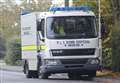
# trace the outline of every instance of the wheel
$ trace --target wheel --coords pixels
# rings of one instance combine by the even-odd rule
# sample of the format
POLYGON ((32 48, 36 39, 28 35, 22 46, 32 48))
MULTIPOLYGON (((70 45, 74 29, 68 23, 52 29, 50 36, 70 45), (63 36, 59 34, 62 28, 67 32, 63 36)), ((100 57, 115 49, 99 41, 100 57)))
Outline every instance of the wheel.
POLYGON ((26 74, 26 70, 27 62, 26 60, 24 61, 23 70, 24 74, 26 74))
POLYGON ((50 75, 42 73, 41 76, 42 79, 48 79, 48 76, 50 75))
POLYGON ((26 78, 32 78, 32 71, 29 71, 28 67, 26 65, 25 70, 26 78))
POLYGON ((35 78, 39 78, 39 72, 35 71, 32 71, 32 77, 35 78))
POLYGON ((27 70, 26 73, 26 77, 29 78, 39 78, 39 75, 37 71, 33 71, 27 70))
POLYGON ((40 72, 36 71, 29 70, 28 64, 25 64, 24 71, 26 75, 26 78, 39 78, 39 73, 40 72))
POLYGON ((39 78, 39 76, 37 72, 35 71, 28 71, 28 73, 26 73, 26 77, 29 78, 39 78))
POLYGON ((42 66, 41 59, 41 57, 38 57, 38 70, 40 75, 42 79, 48 79, 49 74, 43 73, 42 72, 40 67, 42 66))
POLYGON ((80 74, 78 73, 68 73, 69 80, 70 79, 75 80, 79 80, 80 78, 80 74))

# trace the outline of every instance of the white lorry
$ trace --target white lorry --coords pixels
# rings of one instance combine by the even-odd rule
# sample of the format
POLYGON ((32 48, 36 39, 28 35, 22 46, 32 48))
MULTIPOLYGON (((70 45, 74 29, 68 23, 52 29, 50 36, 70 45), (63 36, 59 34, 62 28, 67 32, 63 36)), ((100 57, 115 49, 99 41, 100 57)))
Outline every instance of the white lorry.
POLYGON ((47 79, 51 74, 60 73, 68 73, 68 78, 73 79, 79 78, 80 75, 87 75, 91 77, 92 77, 96 76, 96 72, 101 66, 101 46, 100 42, 101 40, 99 36, 97 27, 96 26, 96 17, 94 13, 86 7, 81 6, 79 7, 54 7, 50 9, 50 12, 35 12, 26 14, 22 14, 21 19, 21 31, 22 51, 22 58, 24 61, 24 74, 25 72, 27 78, 38 78, 40 74, 42 79, 47 79))

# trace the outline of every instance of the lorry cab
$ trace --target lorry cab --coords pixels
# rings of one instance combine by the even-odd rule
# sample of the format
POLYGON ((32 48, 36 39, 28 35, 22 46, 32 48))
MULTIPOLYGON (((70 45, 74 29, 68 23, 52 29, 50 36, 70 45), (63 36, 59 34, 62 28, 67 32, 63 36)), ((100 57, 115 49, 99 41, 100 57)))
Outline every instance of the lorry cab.
POLYGON ((48 73, 67 73, 71 74, 71 72, 76 71, 73 73, 78 73, 82 74, 85 69, 85 72, 90 72, 91 74, 91 71, 94 72, 94 76, 95 75, 95 71, 99 68, 100 59, 99 61, 100 55, 99 40, 98 33, 96 25, 96 18, 93 12, 89 11, 53 11, 55 12, 46 13, 44 19, 44 29, 41 29, 44 31, 41 31, 41 39, 40 39, 41 41, 43 37, 44 38, 44 42, 45 48, 42 58, 44 65, 41 66, 41 72, 48 73), (82 71, 82 73, 80 72, 82 71))

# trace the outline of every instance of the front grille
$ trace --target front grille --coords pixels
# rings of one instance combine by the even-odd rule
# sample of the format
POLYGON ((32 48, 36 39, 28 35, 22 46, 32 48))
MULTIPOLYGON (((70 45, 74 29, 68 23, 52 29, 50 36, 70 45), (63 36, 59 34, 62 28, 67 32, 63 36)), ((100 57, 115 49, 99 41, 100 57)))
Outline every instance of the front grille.
POLYGON ((62 64, 86 64, 88 61, 88 59, 64 59, 60 60, 62 64))
POLYGON ((55 50, 51 50, 53 56, 83 56, 94 55, 95 53, 95 49, 53 49, 55 50))

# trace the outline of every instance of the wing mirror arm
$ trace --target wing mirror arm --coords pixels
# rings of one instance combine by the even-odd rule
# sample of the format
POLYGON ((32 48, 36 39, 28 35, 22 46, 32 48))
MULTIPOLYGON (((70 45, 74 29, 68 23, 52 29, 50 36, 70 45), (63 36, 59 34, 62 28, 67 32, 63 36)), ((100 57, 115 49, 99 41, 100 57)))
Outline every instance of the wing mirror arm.
POLYGON ((39 33, 40 40, 44 42, 45 40, 41 32, 42 31, 37 32, 39 33))

